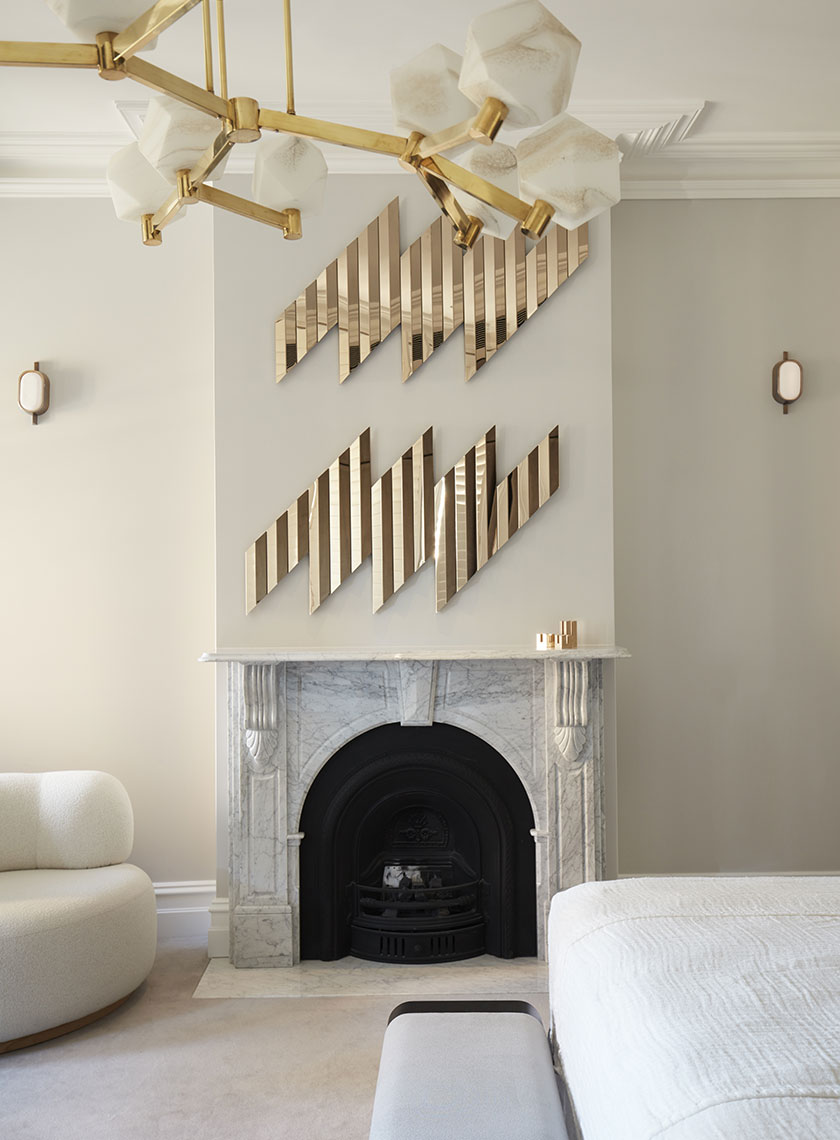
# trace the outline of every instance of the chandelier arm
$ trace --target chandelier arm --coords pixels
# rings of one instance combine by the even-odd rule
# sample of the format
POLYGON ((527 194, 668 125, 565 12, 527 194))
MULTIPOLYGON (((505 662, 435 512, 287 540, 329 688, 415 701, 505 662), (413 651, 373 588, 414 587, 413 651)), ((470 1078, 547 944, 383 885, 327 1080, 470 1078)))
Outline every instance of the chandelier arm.
POLYGON ((424 136, 415 149, 414 153, 421 158, 431 157, 438 153, 466 143, 475 142, 490 145, 494 140, 508 113, 508 107, 496 98, 488 97, 474 116, 443 130, 424 136))
POLYGON ((284 0, 284 43, 286 75, 287 114, 295 115, 294 79, 293 72, 292 37, 291 6, 291 0, 284 0))
POLYGON ((214 79, 212 37, 210 10, 210 0, 202 0, 202 20, 205 73, 205 87, 208 92, 214 92, 214 79))
POLYGON ((159 236, 159 231, 173 222, 183 206, 186 205, 187 199, 182 193, 179 184, 151 217, 151 230, 159 236))
POLYGON ((221 119, 232 119, 233 115, 232 109, 228 101, 142 59, 131 58, 122 65, 125 74, 143 85, 170 96, 196 109, 221 119))
POLYGON ((159 0, 114 38, 113 44, 115 55, 118 59, 127 60, 198 4, 202 0, 159 0))
POLYGON ((458 202, 445 182, 433 174, 429 169, 419 166, 414 167, 420 179, 457 231, 466 232, 471 223, 470 217, 458 202))
POLYGON ((300 215, 298 211, 287 210, 277 211, 232 194, 215 187, 201 184, 195 187, 194 195, 198 200, 247 218, 273 226, 284 231, 284 236, 295 238, 300 237, 299 216, 297 228, 293 215, 300 215))
POLYGON ((216 0, 216 22, 219 57, 220 92, 223 99, 228 99, 227 61, 226 56, 225 26, 224 11, 224 0, 216 0))
POLYGON ((407 144, 406 138, 320 120, 289 114, 285 112, 259 108, 259 128, 320 140, 357 149, 388 154, 398 158, 403 154, 407 144))
POLYGON ((0 41, 0 66, 24 66, 99 69, 99 52, 96 44, 80 44, 32 42, 0 41))
POLYGON ((529 204, 508 193, 460 166, 440 156, 422 159, 420 165, 455 186, 522 223, 527 217, 532 208, 529 204))
POLYGON ((230 152, 236 144, 231 131, 226 131, 219 134, 189 172, 190 184, 194 187, 200 185, 207 179, 230 152))

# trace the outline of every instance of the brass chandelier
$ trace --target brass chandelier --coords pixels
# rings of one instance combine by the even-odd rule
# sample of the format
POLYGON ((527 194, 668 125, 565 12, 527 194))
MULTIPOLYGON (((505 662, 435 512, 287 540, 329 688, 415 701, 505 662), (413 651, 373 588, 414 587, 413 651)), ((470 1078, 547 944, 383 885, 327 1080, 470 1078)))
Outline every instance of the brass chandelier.
POLYGON ((108 179, 118 217, 140 223, 144 245, 161 245, 163 231, 190 204, 199 200, 280 229, 287 240, 302 237, 302 217, 317 212, 328 172, 322 151, 310 140, 388 155, 419 177, 453 227, 455 244, 469 250, 482 232, 506 238, 517 225, 527 238, 538 240, 552 220, 571 230, 618 202, 620 152, 615 142, 565 112, 581 43, 537 0, 522 0, 480 15, 471 22, 463 59, 438 43, 391 73, 391 91, 396 125, 406 133, 393 135, 299 115, 295 109, 290 0, 283 0, 286 77, 286 111, 266 109, 251 97, 229 97, 225 42, 224 0, 214 0, 218 56, 218 92, 214 63, 211 0, 160 0, 141 13, 144 0, 46 0, 82 43, 0 42, 0 65, 94 69, 107 81, 131 78, 154 92, 139 140, 117 152, 109 162, 108 179), (154 48, 157 37, 197 5, 202 5, 205 88, 150 63, 138 53, 154 48), (208 182, 221 174, 230 151, 238 143, 257 143, 252 200, 234 195, 208 182), (503 124, 515 130, 534 129, 512 147, 496 141, 503 124), (110 30, 96 31, 102 21, 110 30))

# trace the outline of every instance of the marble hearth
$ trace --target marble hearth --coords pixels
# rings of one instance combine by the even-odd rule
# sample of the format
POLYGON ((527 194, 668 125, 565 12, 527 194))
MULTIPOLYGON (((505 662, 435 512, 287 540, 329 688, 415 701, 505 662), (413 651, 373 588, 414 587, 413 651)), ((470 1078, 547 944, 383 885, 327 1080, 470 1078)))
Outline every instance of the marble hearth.
POLYGON ((544 958, 547 909, 555 891, 604 876, 604 661, 630 655, 616 646, 546 652, 478 649, 429 651, 323 650, 234 651, 205 654, 203 660, 227 665, 227 733, 230 821, 230 871, 229 904, 231 960, 236 967, 294 966, 300 959, 300 848, 307 838, 299 829, 304 800, 317 774, 340 748, 366 731, 392 723, 406 726, 453 725, 477 736, 498 751, 515 772, 527 793, 534 819, 537 952, 544 958))

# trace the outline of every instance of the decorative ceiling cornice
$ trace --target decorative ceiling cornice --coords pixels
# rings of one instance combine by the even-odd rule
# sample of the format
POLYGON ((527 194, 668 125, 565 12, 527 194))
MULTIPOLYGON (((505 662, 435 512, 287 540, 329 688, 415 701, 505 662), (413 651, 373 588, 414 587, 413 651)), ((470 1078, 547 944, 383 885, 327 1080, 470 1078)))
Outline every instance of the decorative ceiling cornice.
MULTIPOLYGON (((622 166, 622 194, 625 199, 840 197, 840 132, 814 132, 698 134, 705 103, 700 99, 640 101, 577 101, 569 111, 619 142, 624 155, 622 166)), ((41 132, 0 132, 0 197, 100 197, 108 195, 103 173, 108 157, 138 134, 147 101, 115 101, 115 107, 126 124, 124 131, 75 133, 41 132)), ((337 173, 396 173, 388 157, 334 146, 324 149, 330 170, 337 173)), ((343 113, 363 128, 389 132, 393 127, 389 108, 380 103, 360 102, 343 107, 343 113)), ((253 159, 244 146, 234 153, 227 170, 234 174, 249 174, 253 159)), ((330 117, 336 111, 333 105, 313 104, 306 109, 315 118, 330 117)))

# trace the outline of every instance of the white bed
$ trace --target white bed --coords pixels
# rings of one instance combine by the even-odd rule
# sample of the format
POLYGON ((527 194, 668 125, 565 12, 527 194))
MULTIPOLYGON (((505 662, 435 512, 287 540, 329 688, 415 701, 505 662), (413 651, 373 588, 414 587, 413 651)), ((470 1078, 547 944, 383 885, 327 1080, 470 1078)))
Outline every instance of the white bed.
POLYGON ((554 897, 549 922, 550 1003, 554 1041, 580 1137, 590 1140, 840 1140, 840 877, 640 879, 584 884, 554 897))

